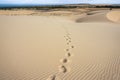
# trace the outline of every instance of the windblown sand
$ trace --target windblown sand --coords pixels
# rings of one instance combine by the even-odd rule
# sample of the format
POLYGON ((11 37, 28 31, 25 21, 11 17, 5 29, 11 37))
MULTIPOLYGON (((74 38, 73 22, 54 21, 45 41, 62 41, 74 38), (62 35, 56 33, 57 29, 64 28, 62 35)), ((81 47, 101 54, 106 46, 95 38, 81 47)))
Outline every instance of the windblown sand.
POLYGON ((93 15, 87 15, 81 18, 81 17, 72 16, 65 18, 67 17, 53 16, 0 16, 0 80, 120 80, 120 24, 117 24, 112 22, 107 19, 106 14, 110 11, 99 11, 97 14, 93 15), (65 71, 66 68, 66 73, 65 71))
POLYGON ((120 23, 120 11, 112 11, 107 14, 107 18, 112 21, 118 23, 120 23))

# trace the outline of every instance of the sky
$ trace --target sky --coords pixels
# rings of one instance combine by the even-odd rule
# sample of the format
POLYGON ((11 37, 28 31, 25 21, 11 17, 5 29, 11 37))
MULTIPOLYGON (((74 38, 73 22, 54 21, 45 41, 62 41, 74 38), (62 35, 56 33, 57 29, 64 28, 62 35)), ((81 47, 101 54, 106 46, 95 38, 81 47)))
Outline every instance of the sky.
POLYGON ((120 0, 0 0, 0 4, 71 4, 80 3, 84 3, 97 4, 120 4, 120 0))

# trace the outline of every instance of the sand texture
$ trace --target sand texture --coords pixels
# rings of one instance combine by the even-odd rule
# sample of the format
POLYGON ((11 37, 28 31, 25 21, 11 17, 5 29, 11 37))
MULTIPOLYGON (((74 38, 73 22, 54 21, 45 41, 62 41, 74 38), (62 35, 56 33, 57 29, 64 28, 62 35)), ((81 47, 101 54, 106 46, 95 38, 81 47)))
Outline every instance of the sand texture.
MULTIPOLYGON (((116 14, 120 15, 119 14, 115 12, 115 13, 108 10, 99 10, 88 13, 83 13, 84 16, 78 15, 71 15, 63 17, 59 16, 8 16, 0 15, 0 80, 120 80, 120 24, 113 22, 115 20, 110 16, 116 14)), ((115 19, 116 21, 116 17, 114 17, 115 19)))
POLYGON ((107 18, 112 21, 118 23, 120 23, 120 11, 112 11, 107 14, 107 18))

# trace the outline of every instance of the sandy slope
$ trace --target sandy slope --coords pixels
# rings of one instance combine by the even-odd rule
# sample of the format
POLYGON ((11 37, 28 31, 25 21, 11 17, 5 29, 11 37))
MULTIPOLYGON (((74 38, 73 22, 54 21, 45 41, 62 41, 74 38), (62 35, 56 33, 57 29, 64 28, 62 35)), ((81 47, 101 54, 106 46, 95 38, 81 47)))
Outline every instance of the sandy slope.
POLYGON ((106 11, 101 13, 97 14, 93 16, 89 16, 87 22, 86 19, 88 18, 84 18, 82 22, 77 23, 74 21, 72 21, 63 17, 53 16, 19 16, 0 16, 0 80, 45 80, 51 75, 55 75, 57 76, 57 80, 120 80, 120 65, 119 67, 120 61, 120 24, 112 23, 104 18, 102 18, 98 17, 101 16, 105 17, 106 11), (66 57, 65 54, 67 53, 66 49, 67 49, 71 50, 69 52, 73 55, 69 58, 69 63, 61 63, 61 59, 66 57), (63 73, 59 72, 58 66, 62 65, 62 64, 66 66, 69 70, 65 73, 63 73), (67 33, 71 34, 68 36, 70 37, 72 42, 68 45, 67 44, 66 38, 63 37, 69 34, 67 33), (74 45, 74 47, 75 48, 71 49, 71 46, 74 45), (105 22, 101 20, 103 19, 106 21, 105 22))
POLYGON ((120 11, 112 11, 108 13, 107 14, 107 18, 111 21, 118 23, 120 23, 120 11))

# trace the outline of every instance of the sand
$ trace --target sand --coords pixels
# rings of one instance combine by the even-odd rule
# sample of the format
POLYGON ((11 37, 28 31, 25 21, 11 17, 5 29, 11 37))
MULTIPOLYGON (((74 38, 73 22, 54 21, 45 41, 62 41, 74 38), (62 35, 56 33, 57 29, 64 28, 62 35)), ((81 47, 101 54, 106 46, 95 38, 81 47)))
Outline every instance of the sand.
POLYGON ((111 21, 118 23, 120 23, 120 11, 112 11, 107 14, 107 18, 111 21))
POLYGON ((0 18, 0 80, 120 80, 120 24, 114 23, 107 19, 106 14, 110 12, 111 11, 105 10, 99 10, 93 15, 88 15, 81 19, 81 17, 75 18, 71 20, 72 15, 67 17, 53 16, 7 16, 1 15, 0 18), (61 62, 61 59, 65 59, 64 58, 70 61, 68 62, 61 62), (76 23, 76 19, 78 20, 76 23))

